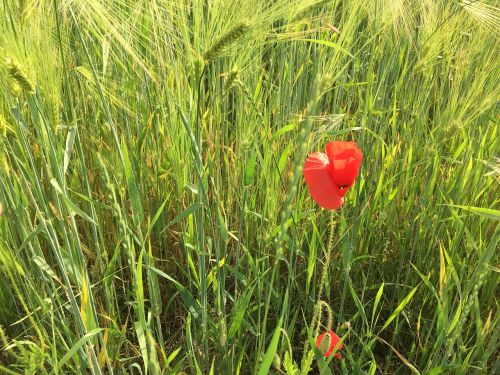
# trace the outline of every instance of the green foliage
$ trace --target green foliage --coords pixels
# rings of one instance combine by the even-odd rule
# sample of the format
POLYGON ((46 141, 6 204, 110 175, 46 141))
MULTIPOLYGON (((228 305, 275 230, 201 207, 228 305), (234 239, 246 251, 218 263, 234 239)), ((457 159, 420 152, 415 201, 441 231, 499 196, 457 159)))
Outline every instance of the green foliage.
POLYGON ((97 0, 1 0, 0 5, 0 367, 0 372, 33 374, 66 373, 221 374, 308 373, 309 368, 325 373, 458 374, 498 372, 499 315, 498 310, 499 187, 498 76, 500 61, 497 32, 500 9, 493 1, 378 0, 374 1, 262 0, 107 1, 97 0), (300 172, 308 152, 320 151, 330 139, 355 140, 365 155, 359 176, 336 215, 336 227, 330 234, 330 216, 311 201, 300 172), (317 330, 331 327, 343 340, 342 359, 325 358, 313 347, 317 330))

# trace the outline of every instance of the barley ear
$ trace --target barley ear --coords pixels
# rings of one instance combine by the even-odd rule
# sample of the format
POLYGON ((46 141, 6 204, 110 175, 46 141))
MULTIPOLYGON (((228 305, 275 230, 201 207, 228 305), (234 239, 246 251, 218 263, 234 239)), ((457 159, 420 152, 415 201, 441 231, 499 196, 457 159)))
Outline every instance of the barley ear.
POLYGON ((292 15, 291 22, 297 22, 302 20, 329 3, 331 3, 331 0, 321 0, 314 2, 304 5, 303 6, 298 8, 296 12, 292 15))
POLYGON ((0 114, 0 141, 4 138, 6 137, 7 133, 7 127, 8 127, 6 119, 0 114))
POLYGON ((236 41, 242 37, 250 30, 250 26, 248 22, 244 21, 241 21, 237 23, 225 33, 219 36, 208 49, 204 52, 203 57, 205 61, 212 61, 222 56, 229 46, 230 47, 236 41))
POLYGON ((21 89, 29 93, 35 93, 35 85, 33 81, 29 77, 22 67, 18 62, 11 58, 7 58, 5 61, 9 75, 13 82, 12 90, 15 92, 18 90, 14 86, 17 83, 21 89))

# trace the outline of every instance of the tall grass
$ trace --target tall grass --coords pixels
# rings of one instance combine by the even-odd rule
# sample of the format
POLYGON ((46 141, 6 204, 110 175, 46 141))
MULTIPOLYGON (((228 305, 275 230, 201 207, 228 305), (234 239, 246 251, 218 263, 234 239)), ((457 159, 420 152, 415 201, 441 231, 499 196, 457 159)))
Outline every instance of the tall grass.
POLYGON ((498 299, 499 193, 498 89, 500 8, 492 1, 378 0, 374 1, 236 0, 131 1, 125 0, 1 0, 0 21, 0 374, 92 373, 305 374, 309 372, 353 374, 483 374, 500 372, 498 299), (343 207, 331 217, 309 198, 301 176, 301 165, 308 152, 320 151, 330 139, 354 139, 365 153, 361 172, 343 207), (342 360, 322 358, 313 346, 316 331, 330 325, 343 339, 342 360))

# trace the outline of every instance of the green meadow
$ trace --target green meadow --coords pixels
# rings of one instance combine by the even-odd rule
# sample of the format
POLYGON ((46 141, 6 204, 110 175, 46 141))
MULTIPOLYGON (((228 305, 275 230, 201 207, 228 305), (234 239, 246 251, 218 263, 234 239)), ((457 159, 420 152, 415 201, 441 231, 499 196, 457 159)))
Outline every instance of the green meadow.
POLYGON ((0 0, 0 374, 289 374, 500 374, 499 344, 500 140, 499 134, 500 6, 492 0, 0 0), (310 197, 302 172, 305 159, 332 140, 355 141, 364 154, 360 172, 341 209, 324 210, 310 197), (325 355, 315 343, 319 333, 333 329, 342 340, 341 358, 325 355))

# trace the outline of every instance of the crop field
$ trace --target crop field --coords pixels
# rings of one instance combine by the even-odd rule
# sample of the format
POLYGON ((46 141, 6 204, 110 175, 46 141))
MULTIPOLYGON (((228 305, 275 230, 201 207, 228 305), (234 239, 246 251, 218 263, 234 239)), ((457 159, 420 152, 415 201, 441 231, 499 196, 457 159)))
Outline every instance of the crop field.
POLYGON ((0 374, 253 374, 429 374, 500 374, 499 256, 500 240, 500 5, 490 0, 0 0, 0 374))

